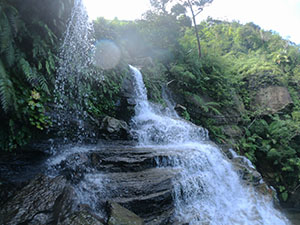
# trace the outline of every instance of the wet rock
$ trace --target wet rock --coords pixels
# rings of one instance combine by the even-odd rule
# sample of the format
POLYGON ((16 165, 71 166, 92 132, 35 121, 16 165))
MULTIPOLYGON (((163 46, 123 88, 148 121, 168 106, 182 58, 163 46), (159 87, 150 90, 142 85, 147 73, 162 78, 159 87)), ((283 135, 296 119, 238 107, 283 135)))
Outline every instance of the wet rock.
POLYGON ((2 205, 9 199, 13 196, 18 189, 18 188, 15 184, 8 182, 3 182, 3 180, 1 180, 0 183, 0 206, 2 205))
POLYGON ((174 208, 172 195, 173 191, 173 186, 172 179, 178 174, 177 170, 170 168, 166 169, 162 168, 154 168, 138 172, 116 173, 110 174, 110 182, 104 186, 109 185, 104 189, 110 188, 109 200, 120 204, 133 212, 145 220, 146 223, 151 222, 151 224, 167 224, 163 223, 172 217, 174 208))
POLYGON ((108 222, 108 225, 143 225, 144 223, 142 219, 132 212, 118 204, 111 202, 113 203, 109 203, 110 214, 108 222))
MULTIPOLYGON (((180 172, 173 168, 155 168, 161 163, 168 160, 170 156, 164 155, 166 151, 157 151, 156 149, 148 148, 137 148, 127 147, 117 148, 116 147, 103 151, 95 151, 88 153, 91 162, 91 166, 98 171, 105 171, 106 176, 110 178, 106 180, 102 178, 102 188, 105 190, 109 190, 101 200, 116 202, 143 218, 146 224, 156 225, 161 224, 167 224, 174 212, 174 208, 172 196, 173 185, 172 180, 180 172)), ((167 164, 164 166, 171 166, 167 164)))
POLYGON ((127 122, 129 122, 134 115, 135 115, 135 111, 134 108, 136 104, 135 98, 135 94, 134 89, 135 91, 134 85, 134 81, 133 77, 130 72, 130 75, 124 78, 122 84, 120 94, 120 99, 117 110, 116 109, 117 118, 118 118, 127 122))
POLYGON ((100 128, 100 129, 102 132, 102 136, 107 139, 118 140, 125 140, 129 139, 130 135, 129 128, 126 122, 121 120, 118 120, 112 117, 106 116, 102 121, 100 128))
POLYGON ((62 194, 56 199, 55 204, 53 208, 53 219, 55 222, 56 223, 60 224, 61 222, 66 220, 70 215, 71 213, 75 211, 77 205, 74 202, 75 192, 72 186, 66 186, 64 189, 62 194))
POLYGON ((40 176, 33 180, 19 192, 9 201, 5 203, 2 207, 0 211, 0 224, 6 224, 8 225, 26 223, 38 224, 42 219, 44 223, 39 223, 41 224, 45 224, 51 219, 51 215, 56 201, 63 192, 66 185, 66 180, 61 176, 52 179, 48 177, 44 176, 40 176))
POLYGON ((156 160, 159 156, 153 151, 150 149, 144 149, 124 148, 126 147, 118 149, 119 148, 110 149, 106 151, 95 151, 89 154, 89 157, 91 161, 91 165, 98 170, 102 171, 111 172, 127 172, 140 171, 158 166, 156 160))
POLYGON ((63 225, 67 224, 76 225, 104 225, 104 222, 91 213, 87 211, 78 211, 80 212, 75 212, 67 217, 63 222, 59 222, 58 225, 63 225))
POLYGON ((261 115, 272 113, 276 113, 286 108, 290 105, 294 103, 293 102, 290 95, 288 90, 286 87, 276 86, 268 86, 270 87, 263 88, 259 90, 254 100, 253 105, 252 107, 257 111, 261 110, 261 115))
POLYGON ((257 171, 248 159, 242 156, 235 156, 232 160, 232 161, 236 167, 238 173, 241 177, 246 183, 254 185, 259 185, 262 181, 263 183, 261 174, 257 171))
POLYGON ((71 155, 64 160, 59 164, 55 166, 57 168, 56 169, 60 170, 60 174, 66 176, 67 180, 75 184, 79 183, 82 178, 83 178, 85 173, 87 172, 87 168, 89 164, 89 159, 86 153, 76 153, 71 155))

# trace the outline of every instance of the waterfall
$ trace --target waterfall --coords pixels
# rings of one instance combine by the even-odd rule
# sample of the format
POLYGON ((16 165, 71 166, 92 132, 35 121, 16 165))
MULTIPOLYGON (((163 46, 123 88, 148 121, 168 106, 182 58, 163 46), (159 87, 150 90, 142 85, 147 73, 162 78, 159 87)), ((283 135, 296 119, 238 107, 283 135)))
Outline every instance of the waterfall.
POLYGON ((58 71, 55 83, 55 105, 56 109, 54 121, 62 136, 66 138, 71 135, 66 133, 71 130, 69 126, 72 126, 73 133, 76 133, 75 136, 76 141, 80 142, 85 135, 84 125, 83 122, 86 118, 87 114, 84 110, 85 99, 87 96, 87 90, 86 85, 89 79, 92 79, 92 72, 90 68, 95 50, 92 37, 93 33, 93 28, 91 23, 89 22, 87 12, 83 4, 82 0, 75 0, 70 19, 68 23, 67 27, 61 47, 60 47, 58 71))
POLYGON ((132 120, 132 131, 133 135, 137 137, 140 145, 163 144, 174 144, 183 143, 187 142, 191 140, 208 140, 208 133, 206 129, 196 126, 181 119, 177 117, 171 117, 175 114, 174 110, 161 111, 160 108, 148 102, 147 97, 147 92, 143 82, 142 76, 140 72, 135 68, 131 66, 131 70, 134 72, 135 78, 134 82, 136 99, 135 115, 132 120))
POLYGON ((270 225, 289 224, 286 218, 277 210, 273 207, 272 197, 259 193, 250 185, 245 185, 241 180, 234 167, 218 147, 209 142, 207 130, 174 116, 174 112, 160 110, 158 107, 150 103, 147 99, 147 91, 143 82, 142 74, 135 68, 130 65, 134 78, 134 83, 136 98, 135 115, 132 120, 132 133, 138 140, 140 145, 145 147, 150 146, 157 149, 162 149, 167 152, 169 156, 167 161, 158 162, 160 167, 165 168, 172 166, 176 168, 180 171, 180 175, 173 180, 174 192, 173 197, 175 204, 175 224, 189 224, 193 225, 206 224, 218 225, 237 224, 259 224, 270 225))

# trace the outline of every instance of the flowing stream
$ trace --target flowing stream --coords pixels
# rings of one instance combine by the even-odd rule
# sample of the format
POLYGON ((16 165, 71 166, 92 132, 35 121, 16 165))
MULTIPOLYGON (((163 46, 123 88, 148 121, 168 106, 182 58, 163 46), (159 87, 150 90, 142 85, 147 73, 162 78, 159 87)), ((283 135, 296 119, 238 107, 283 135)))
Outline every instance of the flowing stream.
MULTIPOLYGON (((129 190, 133 189, 132 193, 143 193, 144 185, 148 183, 147 177, 155 180, 167 173, 172 174, 174 170, 177 175, 172 177, 172 200, 175 210, 171 223, 196 225, 205 224, 215 225, 242 224, 274 225, 289 224, 288 220, 273 206, 272 198, 268 195, 263 195, 255 190, 253 186, 244 184, 232 164, 222 152, 209 139, 207 130, 180 118, 172 107, 172 100, 166 100, 168 108, 162 109, 148 101, 147 94, 142 75, 137 68, 130 66, 133 76, 135 99, 135 115, 132 119, 131 126, 131 133, 138 141, 138 146, 128 148, 122 145, 120 150, 106 146, 89 146, 66 148, 49 160, 48 167, 52 170, 50 174, 61 173, 62 167, 68 166, 70 171, 76 171, 78 178, 71 177, 80 203, 90 205, 101 216, 105 216, 105 212, 101 211, 106 200, 111 199, 129 206, 129 202, 138 201, 135 196, 130 196, 129 190), (145 156, 154 157, 156 169, 141 171, 123 171, 124 168, 105 167, 98 168, 100 164, 93 167, 88 166, 84 167, 85 159, 101 157, 103 162, 133 163, 145 156), (105 159, 105 154, 110 154, 105 159), (135 181, 130 184, 130 179, 135 181), (131 154, 135 154, 134 158, 131 154)), ((68 110, 78 123, 78 142, 85 131, 81 123, 85 119, 84 112, 78 108, 73 108, 68 104, 79 105, 85 95, 83 84, 83 89, 70 89, 73 85, 89 76, 89 66, 92 62, 91 56, 95 50, 90 38, 92 29, 88 21, 87 15, 81 0, 75 0, 75 4, 60 55, 61 61, 58 70, 58 78, 56 82, 58 117, 57 122, 60 127, 68 127, 66 115, 68 110)), ((144 193, 142 200, 146 198, 144 193)))
POLYGON ((139 145, 144 147, 159 148, 167 151, 170 156, 167 160, 158 162, 159 167, 167 167, 171 166, 180 169, 180 174, 173 182, 174 187, 175 217, 179 224, 189 224, 193 225, 206 224, 222 225, 229 224, 247 224, 268 225, 290 224, 281 213, 273 207, 272 198, 263 195, 255 191, 253 187, 244 185, 240 178, 229 161, 216 146, 207 142, 208 138, 208 134, 205 129, 194 125, 177 117, 171 117, 175 112, 171 110, 166 112, 162 112, 147 100, 147 94, 141 73, 135 68, 131 66, 135 79, 134 83, 136 96, 136 100, 135 115, 132 121, 133 133, 139 140, 139 145))
MULTIPOLYGON (((132 136, 138 141, 136 146, 131 143, 105 143, 87 146, 81 145, 59 146, 59 151, 51 151, 52 155, 45 164, 38 165, 36 170, 40 170, 51 176, 63 175, 73 187, 75 191, 74 197, 79 206, 84 207, 88 206, 96 214, 102 218, 107 218, 106 201, 117 202, 142 217, 147 225, 155 225, 168 224, 181 225, 185 224, 194 225, 285 225, 290 224, 284 215, 273 206, 273 200, 270 194, 264 195, 256 190, 255 186, 244 183, 233 164, 217 146, 210 141, 207 130, 180 118, 173 108, 174 103, 164 91, 163 96, 168 107, 164 109, 148 101, 147 94, 142 75, 136 67, 130 66, 132 72, 135 104, 135 115, 132 119, 130 124, 132 136)), ((86 118, 85 113, 80 104, 84 104, 85 90, 84 82, 86 78, 91 78, 89 67, 92 62, 92 56, 95 50, 90 37, 91 29, 85 9, 81 0, 75 0, 75 4, 60 55, 61 61, 59 65, 56 83, 57 126, 61 128, 64 134, 64 128, 70 127, 71 122, 68 118, 72 119, 77 132, 76 141, 81 144, 86 132, 82 123, 86 118), (80 81, 81 85, 75 85, 80 81)), ((21 177, 29 172, 21 170, 15 177, 21 177)), ((249 167, 253 167, 249 161, 243 159, 249 167)), ((232 158, 242 158, 234 153, 232 158)), ((32 172, 32 168, 25 165, 28 169, 32 172)), ((6 174, 10 169, 4 171, 6 174)))

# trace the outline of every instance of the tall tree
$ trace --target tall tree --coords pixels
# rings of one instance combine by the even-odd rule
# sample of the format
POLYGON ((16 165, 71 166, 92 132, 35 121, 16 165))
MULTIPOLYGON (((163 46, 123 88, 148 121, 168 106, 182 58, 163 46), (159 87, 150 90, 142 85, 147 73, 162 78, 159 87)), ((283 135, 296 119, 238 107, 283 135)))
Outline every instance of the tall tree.
POLYGON ((150 0, 150 4, 159 12, 162 13, 167 14, 167 11, 166 6, 169 1, 170 3, 170 0, 150 0))
POLYGON ((204 7, 213 2, 213 0, 150 0, 151 5, 159 12, 161 12, 165 14, 167 13, 166 8, 167 10, 167 4, 173 2, 177 3, 172 7, 171 12, 174 14, 182 13, 183 14, 187 11, 181 9, 183 7, 191 12, 194 29, 197 41, 198 53, 200 59, 202 55, 201 51, 201 47, 199 33, 196 22, 196 17, 203 11, 204 7), (182 7, 179 6, 181 5, 182 7))
POLYGON ((202 55, 201 51, 201 47, 199 33, 196 22, 196 16, 200 14, 203 11, 204 7, 213 2, 213 0, 180 0, 185 7, 189 8, 190 11, 192 15, 192 17, 195 33, 197 41, 198 53, 200 59, 202 55))

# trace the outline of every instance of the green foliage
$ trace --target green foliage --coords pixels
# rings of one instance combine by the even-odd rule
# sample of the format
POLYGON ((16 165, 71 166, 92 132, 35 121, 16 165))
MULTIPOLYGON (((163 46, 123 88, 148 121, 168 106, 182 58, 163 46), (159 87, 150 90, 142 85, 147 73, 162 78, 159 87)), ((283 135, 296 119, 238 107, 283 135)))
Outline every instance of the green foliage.
POLYGON ((116 106, 119 99, 122 83, 124 77, 129 75, 129 71, 126 64, 121 63, 118 67, 113 69, 101 71, 102 78, 99 82, 95 82, 90 84, 85 87, 85 96, 89 97, 84 99, 84 103, 86 111, 94 118, 101 118, 107 115, 116 116, 116 106))
POLYGON ((144 82, 148 92, 148 97, 151 101, 163 104, 164 102, 161 95, 163 86, 166 82, 166 77, 165 75, 166 69, 163 64, 159 63, 155 63, 155 67, 154 65, 150 65, 146 66, 142 69, 143 77, 144 82))
POLYGON ((54 87, 56 60, 57 62, 56 51, 58 44, 57 36, 61 36, 64 27, 58 29, 58 26, 63 26, 66 21, 62 13, 70 9, 65 6, 73 4, 70 0, 56 1, 52 1, 45 3, 30 0, 26 3, 33 7, 23 7, 24 2, 19 0, 13 1, 0 1, 0 103, 0 113, 2 117, 0 131, 5 137, 0 144, 0 149, 12 150, 27 144, 32 136, 47 128, 51 125, 50 119, 45 115, 47 102, 52 98, 51 93, 54 87), (31 90, 39 94, 40 98, 36 99, 31 94, 31 90), (51 16, 47 16, 51 13, 51 16))
POLYGON ((263 169, 266 172, 274 173, 277 178, 272 181, 273 185, 279 188, 279 192, 282 192, 281 197, 283 201, 286 201, 289 193, 298 185, 298 179, 300 172, 300 160, 298 151, 299 145, 290 145, 293 143, 293 139, 300 134, 300 122, 288 116, 285 116, 281 118, 277 115, 269 117, 267 121, 263 119, 258 119, 253 122, 251 127, 245 131, 245 136, 240 141, 239 147, 249 159, 257 165, 259 169, 263 169))
POLYGON ((49 117, 45 115, 45 108, 41 100, 41 98, 40 93, 35 90, 33 90, 28 100, 28 104, 29 108, 28 111, 30 124, 38 129, 43 130, 46 128, 47 128, 52 125, 52 123, 49 117))
POLYGON ((8 112, 11 107, 15 108, 16 110, 16 98, 14 88, 12 83, 7 73, 1 60, 0 61, 0 97, 2 109, 5 111, 3 112, 8 112))
POLYGON ((184 119, 189 121, 191 119, 190 115, 187 110, 184 110, 182 114, 181 115, 184 119))

